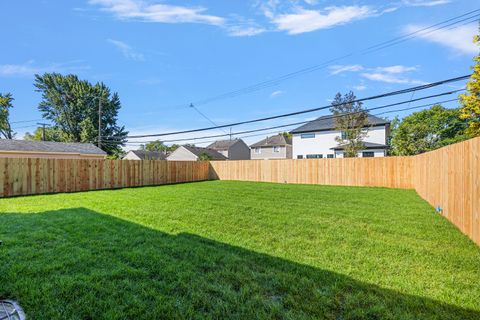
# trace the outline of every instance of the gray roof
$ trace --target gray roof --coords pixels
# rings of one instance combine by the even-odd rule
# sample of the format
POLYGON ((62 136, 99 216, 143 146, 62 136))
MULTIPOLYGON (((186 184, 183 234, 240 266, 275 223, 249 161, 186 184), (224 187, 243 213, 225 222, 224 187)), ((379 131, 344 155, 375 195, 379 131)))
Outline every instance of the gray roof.
POLYGON ((131 152, 138 156, 140 159, 145 160, 164 160, 167 158, 166 157, 165 153, 161 152, 152 151, 140 150, 133 150, 129 151, 131 152))
MULTIPOLYGON (((320 117, 301 126, 290 131, 292 133, 296 133, 313 132, 331 130, 335 130, 336 126, 335 119, 332 115, 327 115, 329 116, 324 116, 320 117)), ((368 122, 369 126, 377 126, 391 123, 389 121, 372 115, 368 115, 368 122)))
MULTIPOLYGON (((389 147, 387 145, 374 143, 368 142, 363 142, 364 148, 365 149, 388 149, 389 147)), ((342 150, 346 147, 343 145, 339 145, 337 146, 329 149, 336 150, 342 150)))
POLYGON ((102 155, 103 157, 107 153, 96 146, 90 143, 65 143, 61 142, 41 141, 19 140, 0 139, 0 151, 35 152, 64 153, 77 153, 81 154, 102 155))
POLYGON ((219 150, 227 150, 232 146, 238 142, 242 141, 238 139, 233 139, 235 140, 222 140, 216 141, 213 143, 207 146, 208 149, 219 150))
POLYGON ((283 135, 282 134, 278 134, 278 135, 270 137, 268 137, 251 145, 250 147, 263 147, 280 146, 291 145, 291 139, 287 138, 283 135))
POLYGON ((198 157, 202 155, 202 154, 206 154, 213 160, 224 160, 228 159, 225 156, 218 152, 212 149, 200 147, 190 146, 185 146, 182 146, 198 157))

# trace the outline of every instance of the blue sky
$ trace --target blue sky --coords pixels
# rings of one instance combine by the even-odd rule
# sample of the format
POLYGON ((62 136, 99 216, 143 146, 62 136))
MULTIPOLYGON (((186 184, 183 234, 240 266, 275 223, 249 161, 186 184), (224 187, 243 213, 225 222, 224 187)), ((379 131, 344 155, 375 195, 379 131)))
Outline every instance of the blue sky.
MULTIPOLYGON (((37 108, 41 96, 33 88, 33 74, 47 72, 73 73, 92 82, 102 81, 119 93, 123 106, 118 120, 133 134, 145 134, 209 126, 209 122, 189 107, 189 103, 261 82, 353 52, 357 53, 313 72, 299 76, 255 92, 198 106, 199 110, 220 124, 289 112, 328 104, 337 92, 355 91, 358 98, 470 73, 473 55, 479 50, 470 42, 479 25, 471 23, 452 29, 431 33, 370 54, 357 54, 362 49, 478 8, 476 1, 468 0, 329 1, 323 0, 269 0, 217 1, 195 0, 183 1, 161 0, 30 0, 0 1, 0 27, 2 31, 2 49, 0 53, 0 92, 12 92, 15 98, 11 119, 15 122, 41 118, 37 108)), ((326 114, 326 111, 258 124, 232 128, 237 131, 300 121, 326 114)), ((26 131, 33 131, 34 122, 13 124, 20 139, 26 131)), ((410 99, 410 95, 370 102, 364 107, 373 107, 395 101, 410 99)), ((419 93, 415 97, 462 87, 462 82, 419 93)), ((405 116, 407 112, 395 112, 385 116, 405 116)), ((200 135, 217 134, 223 131, 215 130, 200 135)), ((263 137, 249 137, 246 142, 252 142, 263 137)), ((177 137, 196 136, 192 134, 177 137)))

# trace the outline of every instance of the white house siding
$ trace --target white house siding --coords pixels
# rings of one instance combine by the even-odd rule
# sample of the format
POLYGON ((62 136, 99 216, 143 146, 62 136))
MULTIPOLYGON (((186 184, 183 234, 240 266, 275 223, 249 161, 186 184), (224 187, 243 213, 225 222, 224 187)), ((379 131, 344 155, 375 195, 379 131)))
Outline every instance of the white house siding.
POLYGON ((258 149, 256 148, 251 148, 251 159, 253 160, 264 159, 291 159, 292 151, 291 146, 280 146, 278 152, 274 152, 274 151, 273 147, 260 147, 261 151, 261 153, 256 153, 255 149, 258 149))
MULTIPOLYGON (((341 131, 330 130, 328 131, 323 131, 315 132, 315 138, 301 138, 301 134, 293 134, 292 140, 293 148, 293 158, 297 159, 300 154, 304 159, 308 155, 322 155, 324 159, 329 155, 335 156, 336 153, 331 149, 339 144, 334 138, 341 136, 341 131)), ((379 126, 375 127, 368 128, 368 133, 364 140, 366 142, 381 144, 386 144, 386 130, 385 126, 379 126)), ((375 152, 375 157, 384 155, 383 149, 381 152, 375 152)), ((341 151, 337 151, 337 155, 341 153, 341 151)))
POLYGON ((197 156, 182 146, 181 146, 171 153, 171 154, 167 159, 167 160, 172 161, 195 161, 199 158, 197 156))
MULTIPOLYGON (((357 157, 361 157, 363 156, 363 152, 374 152, 374 157, 384 157, 385 155, 385 150, 381 149, 367 149, 369 150, 364 150, 360 151, 357 155, 357 157)), ((342 158, 344 157, 344 153, 342 150, 339 150, 335 151, 335 157, 338 158, 342 158)))

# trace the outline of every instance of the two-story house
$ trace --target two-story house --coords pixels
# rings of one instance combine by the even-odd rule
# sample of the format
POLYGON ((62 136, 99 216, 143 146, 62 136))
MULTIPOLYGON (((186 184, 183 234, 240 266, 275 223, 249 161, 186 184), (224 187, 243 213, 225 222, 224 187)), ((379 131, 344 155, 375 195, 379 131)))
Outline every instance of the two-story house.
POLYGON ((292 159, 292 146, 290 138, 286 137, 282 134, 278 134, 278 135, 266 138, 253 144, 250 146, 251 152, 251 159, 292 159))
MULTIPOLYGON (((334 158, 343 157, 343 147, 336 141, 336 137, 341 137, 343 133, 335 129, 335 119, 331 116, 322 116, 299 127, 291 131, 293 144, 293 159, 316 158, 334 158)), ((363 129, 368 133, 364 139, 364 149, 358 153, 358 157, 382 157, 386 155, 388 138, 390 133, 390 122, 386 120, 372 115, 368 115, 368 125, 363 129)))

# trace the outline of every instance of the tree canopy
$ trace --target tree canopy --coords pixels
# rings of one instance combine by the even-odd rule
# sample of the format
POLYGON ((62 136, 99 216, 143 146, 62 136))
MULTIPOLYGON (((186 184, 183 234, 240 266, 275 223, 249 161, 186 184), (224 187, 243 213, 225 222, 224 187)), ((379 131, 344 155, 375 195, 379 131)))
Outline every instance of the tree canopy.
MULTIPOLYGON (((480 136, 480 53, 474 58, 475 64, 473 67, 473 72, 471 77, 467 85, 467 89, 468 93, 460 95, 460 100, 462 104, 461 112, 460 116, 464 119, 469 120, 469 126, 467 130, 467 134, 472 137, 480 136)), ((476 35, 473 42, 480 46, 480 35, 476 35)))
POLYGON ((342 132, 341 136, 335 139, 340 145, 344 146, 344 157, 356 157, 360 151, 364 148, 363 140, 367 134, 364 128, 368 123, 368 113, 365 111, 361 102, 355 102, 356 98, 355 94, 351 91, 343 96, 338 92, 332 103, 330 110, 334 116, 336 129, 342 132))
POLYGON ((0 92, 0 137, 7 139, 13 139, 14 134, 12 130, 9 118, 10 110, 13 106, 12 102, 14 99, 10 93, 2 94, 0 92))
POLYGON ((148 151, 158 151, 156 152, 165 151, 174 151, 180 146, 176 144, 173 144, 169 146, 165 145, 161 140, 154 140, 156 141, 152 141, 144 145, 141 145, 141 149, 148 151))
MULTIPOLYGON (((55 138, 63 142, 88 142, 97 144, 98 136, 99 108, 101 103, 101 140, 100 147, 110 155, 120 154, 128 133, 123 126, 117 125, 118 113, 121 107, 120 99, 117 93, 112 94, 109 88, 103 83, 92 84, 85 80, 81 80, 75 75, 63 75, 56 73, 47 73, 35 76, 35 90, 42 93, 42 100, 39 105, 39 109, 43 117, 53 123, 50 129, 55 134, 55 138)), ((32 139, 38 139, 37 134, 28 136, 32 139)))
POLYGON ((464 134, 468 126, 468 121, 460 118, 460 113, 459 109, 447 109, 440 105, 434 105, 431 108, 416 112, 402 119, 396 127, 392 129, 391 148, 392 154, 401 156, 414 155, 439 148, 443 146, 461 141, 469 138, 464 134))

